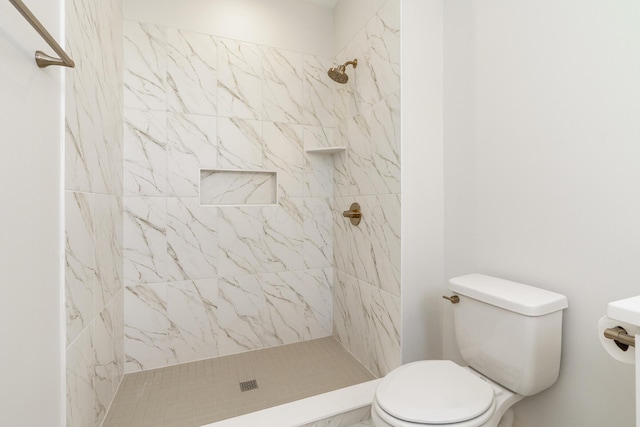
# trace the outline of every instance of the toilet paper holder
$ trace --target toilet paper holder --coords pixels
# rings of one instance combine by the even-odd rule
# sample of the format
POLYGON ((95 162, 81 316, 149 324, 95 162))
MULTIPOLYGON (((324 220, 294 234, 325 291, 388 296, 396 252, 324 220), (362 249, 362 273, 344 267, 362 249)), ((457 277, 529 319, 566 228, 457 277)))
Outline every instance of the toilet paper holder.
POLYGON ((622 326, 617 326, 617 327, 605 329, 604 334, 606 338, 614 340, 617 346, 623 351, 627 351, 629 346, 635 347, 635 337, 628 334, 626 330, 622 326))

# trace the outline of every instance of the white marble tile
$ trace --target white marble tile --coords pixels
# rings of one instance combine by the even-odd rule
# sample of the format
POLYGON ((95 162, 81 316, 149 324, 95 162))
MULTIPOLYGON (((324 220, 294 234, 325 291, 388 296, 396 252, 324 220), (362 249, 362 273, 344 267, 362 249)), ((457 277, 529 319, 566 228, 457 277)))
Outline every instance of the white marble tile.
POLYGON ((302 206, 288 199, 281 199, 279 206, 270 206, 257 208, 219 208, 219 276, 228 276, 304 269, 303 248, 303 219, 302 206))
MULTIPOLYGON (((376 225, 376 216, 378 219, 381 215, 374 216, 374 211, 379 211, 377 196, 358 196, 358 200, 361 206, 362 216, 362 220, 358 226, 351 225, 349 221, 338 214, 337 209, 334 215, 339 228, 344 231, 344 236, 335 239, 338 241, 335 249, 336 253, 341 255, 346 255, 344 260, 337 261, 337 263, 343 271, 373 286, 378 286, 380 281, 376 270, 377 254, 373 252, 374 243, 379 237, 372 233, 381 227, 376 225), (348 248, 348 253, 343 252, 348 248)), ((348 203, 348 199, 343 199, 342 203, 348 203)), ((385 260, 380 260, 380 264, 384 264, 385 260)))
POLYGON ((304 222, 303 204, 301 200, 295 199, 282 198, 279 202, 279 206, 267 207, 262 208, 263 233, 262 238, 262 264, 267 272, 277 272, 289 270, 300 270, 304 268, 304 261, 303 248, 304 236, 303 232, 304 222))
POLYGON ((378 175, 372 162, 371 125, 371 115, 368 110, 366 113, 355 116, 348 120, 347 124, 348 156, 348 171, 350 175, 351 181, 349 195, 368 195, 377 194, 376 185, 378 181, 378 175))
POLYGON ((354 199, 350 197, 338 197, 334 199, 333 214, 333 241, 334 267, 339 270, 355 276, 356 272, 354 261, 354 253, 355 249, 354 244, 353 233, 356 228, 352 225, 348 219, 343 217, 342 212, 348 210, 354 199))
POLYGON ((362 302, 362 314, 364 321, 363 329, 359 331, 352 331, 352 333, 357 333, 362 334, 358 337, 364 348, 364 350, 359 359, 374 375, 381 376, 380 363, 377 356, 376 350, 377 338, 376 323, 374 319, 374 315, 373 308, 376 304, 380 304, 380 290, 377 288, 365 282, 358 280, 355 290, 362 302))
POLYGON ((270 333, 265 336, 267 345, 275 345, 291 343, 330 335, 332 327, 331 298, 331 269, 325 270, 305 270, 293 272, 284 272, 257 276, 266 298, 266 311, 263 315, 264 329, 270 333))
POLYGON ((217 216, 217 210, 213 209, 200 207, 198 198, 167 198, 167 227, 166 231, 167 251, 167 274, 168 280, 175 281, 194 279, 212 278, 216 276, 217 253, 218 249, 217 216))
POLYGON ((350 80, 339 90, 346 90, 350 93, 346 94, 348 112, 350 116, 363 113, 374 103, 376 94, 374 90, 374 75, 370 58, 370 40, 368 40, 365 27, 357 33, 347 45, 344 50, 344 60, 338 61, 340 64, 354 59, 358 59, 358 65, 355 69, 350 66, 346 69, 350 80))
POLYGON ((331 335, 332 331, 333 307, 333 268, 323 268, 321 269, 312 269, 293 272, 293 276, 294 282, 290 284, 302 298, 304 309, 304 319, 302 323, 305 327, 306 339, 313 339, 331 335))
POLYGON ((373 363, 374 369, 370 368, 372 372, 378 376, 383 376, 401 365, 400 330, 400 298, 377 289, 373 289, 369 306, 370 320, 372 324, 369 330, 373 331, 375 347, 373 363))
POLYGON ((277 203, 277 176, 276 172, 230 170, 201 170, 200 175, 201 179, 200 186, 200 204, 205 205, 215 206, 252 205, 268 205, 277 203))
POLYGON ((124 343, 125 355, 125 369, 126 373, 161 367, 176 363, 177 359, 170 346, 169 335, 172 324, 167 315, 167 286, 163 284, 144 285, 125 288, 125 339, 124 343))
POLYGON ((367 39, 369 43, 368 55, 370 65, 369 69, 372 79, 372 104, 376 103, 387 95, 400 90, 400 3, 395 1, 389 1, 383 6, 372 20, 366 26, 367 39))
POLYGON ((94 48, 97 44, 96 11, 96 6, 95 2, 84 0, 68 0, 65 6, 65 40, 66 44, 65 49, 68 55, 72 57, 76 65, 76 69, 91 68, 94 61, 94 48))
POLYGON ((349 175, 337 183, 336 189, 340 191, 340 195, 366 195, 400 193, 400 187, 399 99, 391 96, 388 100, 381 102, 361 115, 357 115, 349 119, 346 124, 346 135, 342 136, 348 145, 347 167, 338 163, 336 167, 337 176, 343 173, 349 175))
POLYGON ((148 198, 126 197, 124 201, 124 261, 125 283, 129 285, 163 282, 167 277, 166 198, 148 198))
POLYGON ((295 286, 301 286, 296 281, 295 274, 291 272, 263 274, 255 276, 260 285, 265 300, 265 304, 259 318, 261 325, 262 334, 261 338, 265 346, 273 346, 302 341, 307 333, 304 321, 304 308, 302 295, 296 292, 295 286))
POLYGON ((126 109, 125 115, 124 152, 125 159, 124 166, 124 194, 128 196, 164 196, 166 192, 166 113, 126 109))
POLYGON ((220 279, 219 313, 218 311, 219 326, 223 330, 219 338, 220 355, 269 346, 289 343, 326 336, 331 333, 332 323, 332 304, 331 299, 332 269, 317 269, 289 272, 232 277, 220 279))
POLYGON ((114 107, 118 105, 122 108, 123 95, 124 55, 123 41, 124 39, 124 30, 123 7, 122 2, 118 1, 97 2, 96 13, 98 26, 98 41, 96 45, 101 47, 101 49, 94 49, 94 55, 99 58, 96 62, 98 65, 99 73, 113 90, 113 95, 117 93, 120 103, 112 104, 114 107))
POLYGON ((266 299, 262 288, 256 276, 249 275, 247 276, 225 277, 219 279, 218 284, 219 293, 218 300, 218 325, 221 331, 218 340, 219 356, 257 349, 264 347, 265 334, 263 317, 266 307, 266 299))
POLYGON ((367 305, 368 299, 362 295, 358 281, 355 277, 351 276, 334 268, 333 299, 333 320, 334 335, 344 347, 366 366, 368 367, 370 358, 370 350, 375 344, 370 340, 367 305))
POLYGON ((303 141, 304 149, 307 150, 317 148, 329 148, 338 145, 334 141, 335 136, 334 133, 334 129, 329 127, 311 126, 304 126, 303 131, 303 141))
MULTIPOLYGON (((122 61, 118 53, 121 49, 121 37, 115 45, 111 39, 103 45, 104 51, 94 48, 102 43, 101 37, 113 37, 121 32, 122 23, 115 22, 113 28, 105 29, 97 19, 106 8, 91 1, 69 1, 66 11, 67 24, 66 29, 70 39, 70 51, 75 59, 76 67, 65 72, 67 78, 65 104, 65 188, 79 191, 120 194, 121 175, 122 105, 122 84, 119 76, 122 72, 122 61), (102 53, 109 57, 110 61, 102 61, 102 53), (109 66, 107 72, 104 66, 109 66)), ((112 20, 113 10, 104 19, 112 20)))
POLYGON ((265 169, 277 171, 278 175, 278 191, 280 197, 303 197, 305 185, 304 180, 305 163, 303 126, 298 125, 293 125, 285 123, 280 123, 264 122, 263 127, 265 165, 265 169))
MULTIPOLYGON (((306 153, 306 160, 304 174, 304 197, 333 197, 333 177, 334 165, 333 158, 341 156, 341 154, 330 155, 320 154, 306 153)), ((305 150, 312 148, 324 148, 334 146, 334 133, 332 128, 305 126, 303 130, 303 138, 305 150)))
MULTIPOLYGON (((350 274, 354 274, 356 278, 373 286, 377 286, 379 281, 376 266, 377 260, 376 255, 372 250, 373 242, 380 237, 374 235, 375 225, 374 212, 377 208, 377 198, 374 196, 360 196, 358 199, 361 206, 362 216, 361 222, 357 227, 351 226, 348 230, 352 251, 351 258, 352 262, 351 269, 347 270, 350 274)), ((386 261, 382 260, 379 262, 383 263, 386 261)))
POLYGON ((94 234, 94 222, 92 212, 93 195, 83 193, 66 191, 65 196, 65 290, 67 344, 71 343, 89 324, 95 315, 93 301, 96 283, 96 273, 93 238, 94 234))
POLYGON ((261 212, 261 208, 255 207, 248 208, 232 207, 219 208, 218 217, 219 255, 218 260, 218 276, 232 276, 246 274, 254 274, 265 271, 263 266, 264 254, 262 238, 264 232, 261 212))
POLYGON ((166 107, 166 33, 165 27, 124 20, 124 89, 124 107, 138 109, 164 111, 166 107))
MULTIPOLYGON (((386 56, 391 63, 400 64, 401 60, 401 3, 396 0, 387 1, 379 10, 376 16, 371 22, 378 20, 382 22, 381 30, 376 31, 378 34, 382 34, 381 38, 387 52, 386 56)), ((374 25, 381 25, 377 23, 374 25)))
POLYGON ((303 95, 303 81, 304 75, 302 54, 272 47, 262 47, 263 67, 263 119, 278 122, 301 124, 303 120, 303 109, 302 105, 303 95))
POLYGON ((255 119, 262 119, 262 80, 263 76, 262 65, 262 51, 257 45, 228 39, 219 39, 218 54, 218 98, 219 116, 255 119))
POLYGON ((114 317, 115 313, 110 304, 96 318, 94 324, 94 379, 95 401, 94 407, 95 425, 101 425, 104 419, 114 394, 114 381, 117 377, 114 372, 118 370, 117 366, 115 348, 117 336, 114 335, 114 324, 117 320, 114 317))
POLYGON ((94 404, 95 400, 94 385, 94 361, 92 337, 91 336, 92 328, 86 328, 67 349, 66 356, 66 426, 90 426, 94 425, 94 404))
POLYGON ((395 92, 374 106, 372 110, 369 123, 371 127, 371 161, 374 171, 371 180, 377 194, 400 193, 401 188, 400 149, 400 92, 395 92))
POLYGON ((332 199, 326 198, 305 198, 303 202, 304 206, 303 216, 304 216, 304 234, 303 248, 305 268, 323 268, 333 266, 333 222, 332 199))
POLYGON ((100 195, 95 195, 95 203, 93 209, 93 214, 95 226, 94 238, 96 266, 97 285, 94 297, 95 313, 101 312, 104 307, 122 288, 124 279, 123 262, 123 203, 122 198, 116 196, 100 195))
POLYGON ((215 37, 209 35, 167 28, 167 110, 175 112, 213 115, 217 114, 217 43, 215 37))
POLYGON ((95 98, 95 109, 92 113, 93 125, 96 139, 86 141, 91 147, 88 155, 91 177, 91 192, 106 194, 120 194, 122 179, 122 139, 121 126, 122 114, 121 99, 113 94, 114 88, 107 78, 94 78, 91 96, 95 98))
POLYGON ((210 329, 215 339, 215 348, 217 352, 217 340, 220 335, 220 331, 218 327, 218 309, 219 301, 218 278, 214 279, 204 279, 192 281, 199 298, 200 298, 204 312, 204 317, 198 321, 204 323, 204 327, 210 329))
POLYGON ((167 315, 171 322, 171 328, 169 332, 169 339, 170 345, 175 353, 178 363, 184 363, 218 356, 217 341, 218 330, 217 323, 217 279, 207 279, 203 280, 178 282, 169 283, 167 289, 167 315))
MULTIPOLYGON (((332 80, 327 76, 329 80, 329 84, 332 88, 333 114, 334 125, 337 125, 341 119, 345 119, 357 113, 357 97, 355 76, 350 65, 348 70, 349 76, 349 82, 345 84, 340 84, 332 80)), ((341 65, 358 57, 353 57, 351 52, 347 53, 346 49, 343 49, 332 61, 331 67, 341 65)))
POLYGON ((334 333, 340 342, 373 373, 378 376, 383 376, 400 365, 400 299, 381 290, 340 271, 336 271, 334 286, 334 333))
POLYGON ((355 189, 354 178, 351 173, 350 169, 351 161, 350 159, 352 155, 347 133, 347 119, 338 122, 338 126, 334 127, 334 140, 336 145, 348 147, 345 152, 332 155, 334 167, 333 172, 333 194, 338 197, 347 196, 352 194, 356 194, 355 189))
POLYGON ((199 171, 200 167, 213 168, 217 167, 217 119, 213 116, 186 114, 179 114, 169 113, 167 117, 167 192, 169 196, 191 197, 198 195, 199 183, 199 171))
POLYGON ((95 187, 96 173, 98 161, 95 144, 102 137, 99 126, 99 112, 95 95, 95 71, 89 66, 84 68, 78 67, 67 75, 65 103, 65 189, 89 192, 95 187))
POLYGON ((335 83, 327 75, 328 69, 336 65, 329 59, 305 54, 303 57, 303 66, 304 76, 302 106, 303 114, 303 123, 307 125, 330 127, 334 125, 335 121, 333 111, 333 95, 335 87, 335 83))
POLYGON ((98 96, 98 103, 101 113, 100 120, 102 124, 102 137, 98 145, 97 154, 101 161, 102 166, 100 170, 94 170, 93 174, 102 174, 104 185, 100 188, 94 188, 95 192, 121 196, 123 195, 123 184, 124 178, 123 174, 124 160, 124 139, 123 141, 124 127, 123 116, 124 116, 121 86, 113 88, 113 82, 109 80, 109 84, 105 85, 104 89, 98 96), (110 97, 102 97, 106 94, 114 95, 110 97))
POLYGON ((264 163, 264 150, 262 126, 262 122, 254 120, 249 120, 243 119, 218 117, 218 167, 225 169, 247 169, 258 170, 263 169, 264 163))
POLYGON ((124 365, 125 361, 124 346, 124 342, 125 338, 124 333, 124 324, 125 320, 124 315, 124 297, 125 291, 123 287, 111 301, 112 321, 113 332, 111 336, 115 337, 113 344, 115 361, 116 363, 115 370, 112 372, 114 376, 112 380, 113 389, 112 392, 114 396, 116 393, 124 374, 124 365))
POLYGON ((400 287, 401 249, 401 217, 400 195, 384 195, 364 199, 364 209, 368 212, 367 219, 367 232, 370 237, 368 250, 371 262, 366 268, 370 269, 375 272, 370 283, 399 298, 401 291, 400 287))

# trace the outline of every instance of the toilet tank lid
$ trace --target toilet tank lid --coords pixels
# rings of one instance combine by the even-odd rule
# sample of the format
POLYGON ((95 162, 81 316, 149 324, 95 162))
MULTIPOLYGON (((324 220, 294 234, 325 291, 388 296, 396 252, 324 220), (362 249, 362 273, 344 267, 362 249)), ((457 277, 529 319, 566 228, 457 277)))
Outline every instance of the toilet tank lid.
POLYGON ((541 316, 567 308, 568 304, 567 298, 563 295, 550 291, 527 285, 507 280, 480 274, 470 274, 449 279, 449 289, 455 293, 511 311, 528 316, 541 316))

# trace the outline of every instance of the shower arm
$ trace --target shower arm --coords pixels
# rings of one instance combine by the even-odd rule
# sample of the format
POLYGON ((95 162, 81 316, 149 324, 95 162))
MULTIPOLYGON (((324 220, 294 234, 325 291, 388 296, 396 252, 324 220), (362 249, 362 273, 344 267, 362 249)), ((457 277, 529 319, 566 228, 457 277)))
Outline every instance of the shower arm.
POLYGON ((346 67, 348 65, 352 65, 354 69, 357 68, 358 62, 357 58, 352 61, 348 61, 343 64, 343 67, 346 67))

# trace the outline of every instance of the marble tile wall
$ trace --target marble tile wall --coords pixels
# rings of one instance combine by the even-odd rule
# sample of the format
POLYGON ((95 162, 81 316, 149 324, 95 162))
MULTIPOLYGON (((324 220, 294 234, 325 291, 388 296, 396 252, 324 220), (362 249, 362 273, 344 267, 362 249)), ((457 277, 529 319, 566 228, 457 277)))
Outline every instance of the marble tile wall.
POLYGON ((337 85, 334 99, 336 123, 334 138, 336 145, 347 146, 346 152, 334 155, 334 295, 334 336, 375 374, 384 375, 400 364, 400 102, 400 0, 389 0, 337 55, 335 61, 337 65, 356 58, 360 61, 356 69, 348 68, 349 82, 344 85, 337 85), (357 228, 339 214, 355 201, 360 202, 364 218, 357 228))
POLYGON ((277 204, 277 177, 275 172, 256 171, 246 171, 212 170, 202 169, 200 173, 200 204, 205 205, 262 205, 277 204))
POLYGON ((67 426, 100 426, 124 373, 124 358, 123 217, 122 180, 123 160, 123 21, 121 1, 67 0, 66 5, 66 47, 77 66, 66 71, 65 147, 65 262, 67 426))
POLYGON ((167 27, 124 20, 125 60, 124 202, 125 372, 131 372, 332 335, 333 239, 333 170, 330 158, 305 154, 304 148, 331 145, 333 136, 333 87, 324 76, 332 60, 298 52, 167 27), (269 206, 203 206, 200 199, 200 169, 277 172, 277 204, 269 206))

